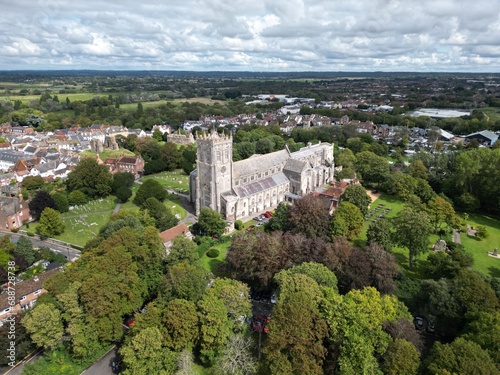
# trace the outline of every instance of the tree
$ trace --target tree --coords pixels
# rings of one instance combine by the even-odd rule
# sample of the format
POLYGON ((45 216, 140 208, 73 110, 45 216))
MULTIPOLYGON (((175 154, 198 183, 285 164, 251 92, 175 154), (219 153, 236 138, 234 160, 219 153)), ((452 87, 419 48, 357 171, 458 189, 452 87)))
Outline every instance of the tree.
POLYGON ((363 374, 379 374, 380 370, 377 358, 385 353, 392 339, 383 329, 384 323, 394 321, 402 318, 408 320, 412 318, 405 305, 392 295, 381 295, 375 288, 367 287, 362 290, 352 290, 344 296, 339 295, 329 290, 325 290, 325 296, 322 301, 321 308, 322 314, 325 318, 330 329, 329 340, 331 346, 330 350, 339 354, 332 367, 342 374, 350 375, 363 374))
POLYGON ((28 266, 32 265, 35 261, 36 257, 35 250, 34 252, 32 241, 27 238, 23 236, 21 236, 16 244, 16 246, 14 250, 14 254, 20 256, 24 259, 28 266))
POLYGON ((320 198, 308 195, 299 200, 291 208, 288 215, 288 225, 293 233, 300 233, 309 238, 322 237, 326 237, 328 234, 329 218, 329 211, 320 198))
POLYGON ((344 202, 348 202, 353 204, 359 208, 363 217, 367 215, 368 211, 368 208, 371 203, 371 199, 366 192, 366 189, 359 185, 349 185, 344 192, 340 197, 340 203, 344 202))
POLYGON ((357 206, 346 201, 343 201, 337 208, 332 219, 331 224, 331 232, 333 238, 341 236, 345 236, 348 240, 358 236, 361 232, 364 224, 364 220, 360 210, 357 206))
POLYGON ((474 318, 474 320, 468 323, 465 329, 465 334, 462 336, 467 340, 473 341, 478 344, 484 349, 488 351, 491 357, 498 365, 500 362, 500 311, 496 310, 494 311, 479 311, 474 318))
POLYGON ((420 178, 426 180, 428 180, 429 176, 428 175, 427 168, 420 159, 415 159, 410 165, 408 169, 408 174, 413 177, 416 178, 420 178))
POLYGON ((147 212, 155 221, 155 226, 159 231, 163 231, 167 229, 171 228, 178 224, 178 220, 173 214, 170 209, 154 197, 149 197, 141 204, 141 209, 147 212))
POLYGON ((177 145, 171 142, 167 142, 160 148, 160 158, 164 165, 165 170, 171 171, 179 167, 182 161, 182 155, 181 151, 177 147, 177 145))
POLYGON ((234 322, 234 329, 241 329, 246 320, 251 314, 251 303, 248 298, 249 290, 248 286, 240 281, 224 278, 216 278, 211 287, 207 290, 206 294, 215 297, 223 302, 227 310, 228 314, 234 322))
POLYGON ((385 158, 377 155, 372 152, 368 151, 362 151, 355 156, 357 160, 355 166, 357 172, 360 173, 363 180, 367 182, 380 183, 386 180, 389 175, 389 164, 385 158))
POLYGON ((22 183, 22 187, 28 190, 36 190, 40 188, 44 185, 45 181, 44 180, 41 176, 27 176, 23 179, 22 183))
POLYGON ((269 219, 268 223, 265 228, 272 231, 277 230, 285 231, 290 230, 288 223, 288 217, 291 207, 290 205, 284 202, 280 202, 274 212, 273 216, 269 219))
POLYGON ((428 215, 424 212, 411 207, 406 206, 403 210, 399 212, 393 220, 395 232, 394 237, 394 242, 408 249, 409 253, 409 263, 410 269, 413 269, 414 263, 414 258, 420 254, 425 252, 428 250, 429 242, 429 237, 432 232, 432 227, 428 215))
POLYGON ((33 342, 38 346, 47 349, 53 348, 62 339, 64 331, 61 314, 59 310, 52 304, 37 304, 22 320, 21 322, 30 335, 33 342))
POLYGON ((305 275, 309 277, 315 281, 318 285, 330 288, 337 291, 337 278, 335 274, 329 269, 325 266, 321 264, 312 262, 305 262, 301 264, 280 272, 275 276, 275 280, 280 284, 282 283, 282 279, 291 275, 296 274, 300 274, 305 275))
POLYGON ((269 138, 262 138, 257 141, 256 146, 256 153, 261 154, 266 154, 272 152, 274 147, 274 142, 269 138))
POLYGON ((158 181, 152 179, 148 179, 140 186, 136 193, 134 200, 134 204, 141 206, 148 198, 153 197, 157 199, 158 201, 163 202, 168 194, 158 181))
POLYGON ((181 299, 173 299, 167 305, 163 313, 162 321, 164 325, 165 335, 165 345, 175 351, 180 351, 184 349, 192 349, 199 336, 199 319, 194 302, 181 299))
POLYGON ((392 251, 392 239, 391 226, 388 220, 383 218, 379 218, 379 219, 371 222, 368 228, 367 233, 367 239, 370 244, 376 243, 377 244, 387 251, 392 251))
POLYGON ((12 355, 16 356, 14 362, 16 363, 25 357, 35 349, 35 348, 25 328, 21 323, 22 314, 13 315, 15 330, 15 339, 12 335, 12 331, 10 331, 11 323, 3 324, 0 328, 0 349, 4 355, 0 356, 0 366, 6 366, 13 361, 10 357, 12 355), (14 342, 15 349, 12 354, 12 346, 11 342, 14 342))
POLYGON ((495 364, 486 350, 482 349, 478 344, 463 338, 458 338, 449 344, 441 344, 438 340, 434 345, 425 363, 427 371, 426 373, 430 375, 438 374, 445 370, 452 374, 472 374, 485 375, 500 374, 500 372, 495 364))
POLYGON ((159 374, 164 375, 173 374, 175 370, 177 357, 175 353, 162 346, 163 337, 160 331, 157 327, 151 327, 145 329, 139 333, 120 349, 120 353, 122 356, 125 369, 122 373, 126 375, 138 375, 159 374))
POLYGON ((242 334, 235 334, 230 337, 216 366, 217 373, 224 375, 251 375, 256 373, 257 369, 257 362, 252 355, 252 341, 250 337, 243 336, 242 334))
POLYGON ((335 161, 336 165, 341 166, 344 168, 352 168, 356 162, 356 157, 353 152, 348 148, 344 148, 340 153, 336 155, 335 161))
POLYGON ((32 200, 29 203, 30 213, 35 220, 38 220, 45 208, 57 209, 56 203, 52 197, 48 192, 42 190, 38 190, 32 200))
POLYGON ((383 369, 385 375, 416 375, 420 364, 420 354, 415 347, 409 342, 403 339, 395 339, 389 346, 384 356, 383 369))
POLYGON ((198 225, 202 233, 208 236, 219 236, 223 234, 226 227, 226 223, 223 219, 221 214, 211 209, 207 208, 202 208, 198 217, 198 225))
POLYGON ((353 248, 349 256, 349 260, 345 266, 341 281, 343 292, 346 292, 352 289, 361 289, 367 286, 373 286, 380 292, 384 294, 388 294, 392 293, 397 289, 393 279, 397 276, 398 268, 394 255, 389 253, 384 250, 377 244, 373 244, 363 249, 353 248))
POLYGON ((166 262, 171 265, 183 262, 190 264, 194 264, 199 258, 199 256, 196 243, 184 236, 178 236, 172 241, 172 245, 166 258, 166 262))
POLYGON ((69 204, 68 199, 66 194, 62 192, 55 192, 52 196, 58 211, 61 213, 64 213, 69 211, 69 204))
POLYGON ((68 196, 68 202, 70 206, 75 206, 82 205, 86 204, 89 200, 88 198, 82 191, 78 190, 73 190, 75 191, 70 192, 68 196))
POLYGON ((135 177, 133 173, 129 172, 118 172, 113 175, 113 177, 112 188, 114 192, 117 192, 120 187, 132 188, 130 187, 132 187, 135 180, 135 177))
POLYGON ((437 195, 428 201, 426 206, 430 221, 434 225, 434 229, 437 234, 440 226, 443 221, 450 229, 456 222, 456 216, 455 211, 451 203, 441 197, 437 195))
POLYGON ((222 354, 231 333, 232 322, 228 319, 228 312, 223 302, 211 294, 205 294, 198 304, 200 324, 200 358, 203 363, 211 365, 215 364, 219 356, 222 354))
POLYGON ((107 166, 98 164, 97 161, 92 158, 83 158, 75 167, 72 172, 69 173, 67 180, 67 186, 69 191, 79 190, 88 196, 93 198, 96 197, 106 197, 111 191, 111 187, 113 178, 107 166))
POLYGON ((46 208, 42 213, 36 230, 40 235, 49 237, 54 236, 60 234, 64 232, 65 226, 64 222, 62 221, 60 213, 50 208, 46 208))
POLYGON ((322 365, 326 350, 323 345, 323 341, 327 336, 327 327, 325 321, 320 315, 319 304, 321 292, 317 283, 308 276, 301 274, 294 274, 278 278, 280 285, 280 296, 273 310, 273 315, 269 327, 269 334, 263 350, 272 373, 281 374, 323 374, 322 365))
POLYGON ((169 268, 164 283, 162 292, 164 299, 168 300, 172 298, 179 298, 194 302, 198 301, 204 292, 208 284, 211 275, 203 268, 201 266, 188 264, 183 262, 174 265, 169 268))
POLYGON ((116 197, 120 200, 121 203, 126 203, 128 200, 132 195, 133 194, 131 189, 127 187, 123 186, 122 186, 118 188, 115 193, 116 197))

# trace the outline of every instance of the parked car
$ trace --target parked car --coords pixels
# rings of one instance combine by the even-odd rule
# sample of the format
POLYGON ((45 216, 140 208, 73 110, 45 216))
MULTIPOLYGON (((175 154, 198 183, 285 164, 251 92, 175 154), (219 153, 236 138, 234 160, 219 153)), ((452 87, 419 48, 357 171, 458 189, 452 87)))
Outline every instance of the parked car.
POLYGON ((264 218, 269 218, 273 215, 268 212, 266 212, 262 214, 266 217, 264 218))
POLYGON ((272 304, 275 304, 277 300, 277 298, 276 293, 272 293, 271 295, 271 299, 270 300, 272 304))
POLYGON ((245 229, 248 231, 250 231, 256 228, 256 226, 254 225, 252 225, 248 227, 245 229))
POLYGON ((426 326, 425 323, 424 318, 418 316, 414 318, 414 321, 415 329, 421 331, 425 330, 426 326))
POLYGON ((269 211, 266 211, 266 214, 270 215, 267 217, 272 217, 273 215, 273 213, 269 211))

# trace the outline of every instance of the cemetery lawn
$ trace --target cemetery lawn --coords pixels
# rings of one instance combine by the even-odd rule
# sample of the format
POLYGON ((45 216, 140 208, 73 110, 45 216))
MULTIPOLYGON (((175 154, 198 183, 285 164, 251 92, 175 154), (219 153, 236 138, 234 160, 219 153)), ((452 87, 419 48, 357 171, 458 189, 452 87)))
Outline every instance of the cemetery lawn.
POLYGON ((473 269, 475 269, 486 275, 493 277, 500 277, 500 259, 489 256, 487 252, 492 252, 496 248, 500 248, 500 220, 485 215, 475 214, 470 214, 467 223, 473 227, 477 227, 479 225, 483 225, 487 228, 488 237, 482 240, 467 235, 467 233, 460 233, 462 244, 470 255, 471 254, 474 260, 473 269))
MULTIPOLYGON (((500 220, 488 216, 476 214, 470 214, 467 223, 474 227, 481 225, 485 226, 489 235, 486 239, 480 240, 469 236, 465 233, 461 233, 462 244, 467 252, 471 254, 474 260, 472 268, 486 275, 493 277, 500 277, 500 259, 490 257, 487 253, 492 252, 495 247, 500 248, 500 220)), ((409 269, 408 249, 394 247, 392 251, 396 258, 397 262, 404 271, 407 276, 419 278, 425 278, 423 271, 423 264, 427 259, 429 252, 420 255, 415 258, 415 266, 413 270, 409 269)), ((391 218, 404 208, 404 202, 392 196, 383 193, 379 198, 372 203, 370 207, 369 212, 375 209, 383 203, 382 207, 391 209, 385 216, 385 218, 391 218)), ((359 237, 353 241, 353 245, 361 247, 366 246, 366 234, 368 227, 373 220, 378 216, 373 214, 372 217, 365 221, 363 230, 359 237)), ((430 248, 440 239, 437 235, 432 234, 429 239, 430 248)))
MULTIPOLYGON (((99 232, 100 228, 104 226, 108 221, 116 205, 116 199, 113 195, 101 200, 92 201, 71 211, 62 214, 62 218, 65 225, 65 231, 61 234, 53 237, 53 238, 72 244, 80 246, 84 246, 87 241, 95 237, 99 232)), ((33 223, 28 230, 36 231, 37 223, 33 223)))
POLYGON ((154 179, 161 184, 164 188, 171 189, 178 192, 185 194, 189 194, 189 177, 181 169, 173 171, 163 172, 156 174, 148 175, 142 178, 143 182, 149 179, 154 179))

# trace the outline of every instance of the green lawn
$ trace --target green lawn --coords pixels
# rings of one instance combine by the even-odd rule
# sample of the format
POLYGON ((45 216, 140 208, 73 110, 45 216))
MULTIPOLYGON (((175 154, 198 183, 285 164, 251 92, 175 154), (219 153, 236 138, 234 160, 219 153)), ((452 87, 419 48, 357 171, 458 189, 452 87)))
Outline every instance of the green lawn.
POLYGON ((156 174, 148 175, 142 178, 143 182, 149 179, 154 179, 160 183, 163 187, 177 191, 185 194, 189 194, 189 176, 185 174, 182 170, 176 170, 168 172, 163 172, 156 174))
POLYGON ((221 272, 220 273, 219 267, 225 260, 228 249, 231 244, 231 239, 228 237, 222 237, 225 239, 223 243, 218 243, 218 241, 214 240, 212 245, 210 242, 202 244, 198 247, 198 253, 200 257, 199 264, 209 271, 211 271, 215 276, 222 277, 226 276, 221 272), (206 253, 210 248, 214 248, 219 250, 219 256, 215 258, 209 258, 206 253))
POLYGON ((500 108, 498 107, 488 107, 484 108, 481 108, 480 111, 484 113, 490 120, 491 121, 495 121, 500 120, 500 108))
POLYGON ((467 223, 473 227, 477 227, 479 225, 483 225, 487 228, 488 236, 486 239, 480 240, 473 237, 469 237, 466 232, 461 234, 462 243, 466 250, 471 254, 474 259, 474 263, 473 268, 487 275, 494 277, 500 277, 500 259, 495 258, 488 256, 487 252, 492 252, 496 248, 500 248, 500 220, 488 216, 475 214, 470 214, 467 223))

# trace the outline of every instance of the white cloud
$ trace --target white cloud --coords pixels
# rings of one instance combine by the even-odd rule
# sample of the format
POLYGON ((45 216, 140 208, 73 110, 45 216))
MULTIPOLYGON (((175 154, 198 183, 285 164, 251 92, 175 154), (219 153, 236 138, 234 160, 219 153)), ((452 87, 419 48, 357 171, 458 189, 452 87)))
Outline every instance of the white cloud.
POLYGON ((110 2, 102 0, 89 0, 78 2, 67 0, 0 0, 4 20, 0 25, 0 69, 43 69, 60 68, 131 69, 256 70, 356 70, 481 71, 500 72, 500 2, 496 0, 476 0, 472 7, 469 0, 421 0, 411 3, 400 0, 362 0, 355 2, 347 0, 291 0, 286 2, 273 0, 186 0, 159 4, 151 0, 110 2))

